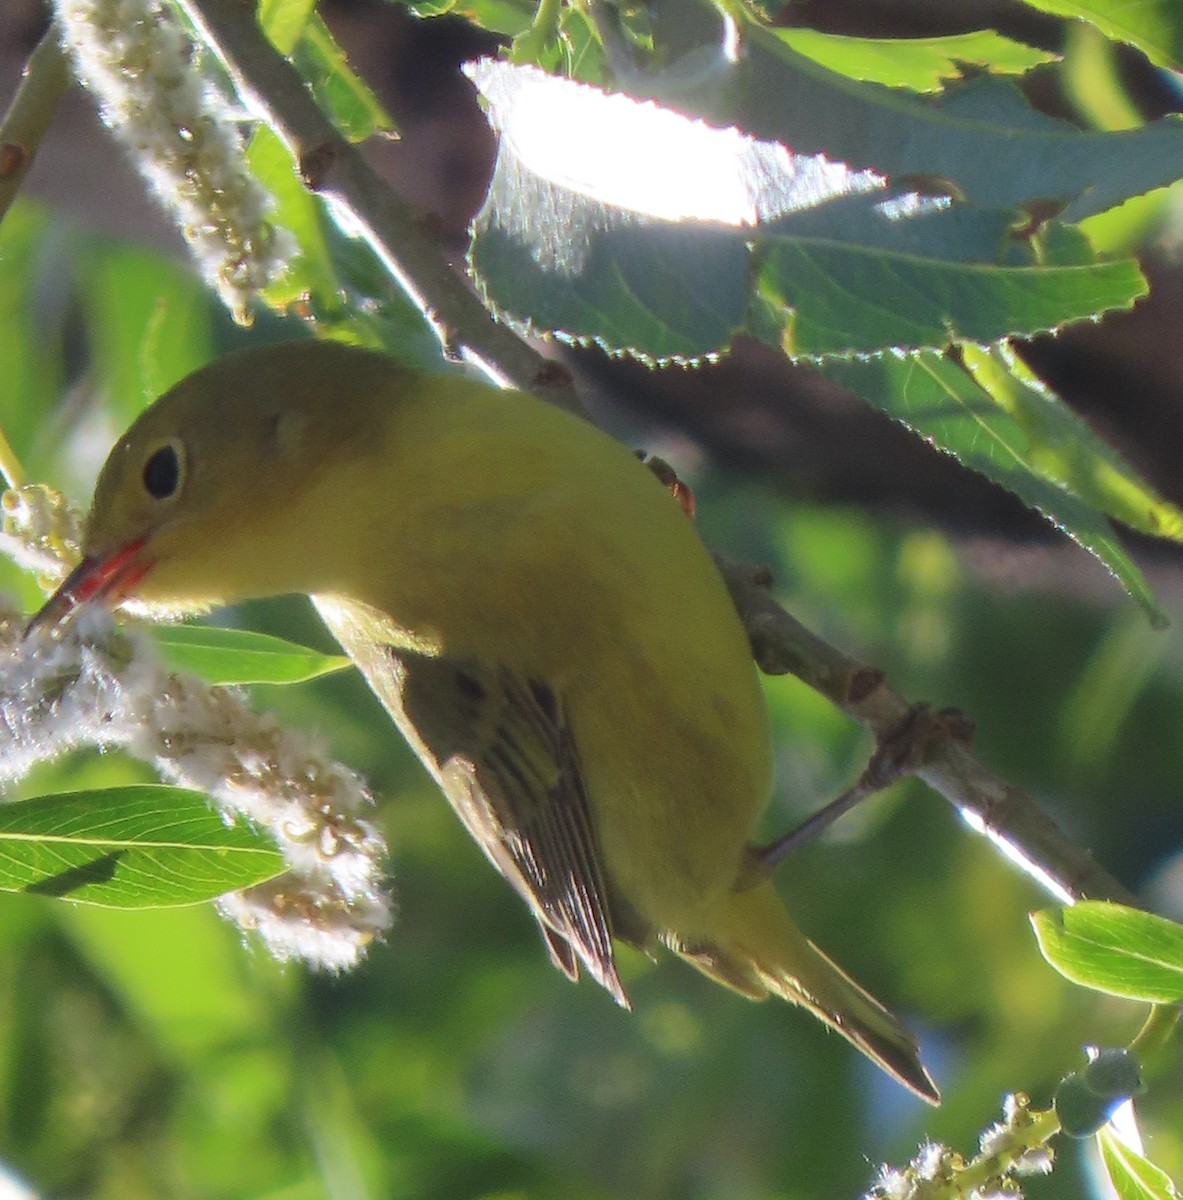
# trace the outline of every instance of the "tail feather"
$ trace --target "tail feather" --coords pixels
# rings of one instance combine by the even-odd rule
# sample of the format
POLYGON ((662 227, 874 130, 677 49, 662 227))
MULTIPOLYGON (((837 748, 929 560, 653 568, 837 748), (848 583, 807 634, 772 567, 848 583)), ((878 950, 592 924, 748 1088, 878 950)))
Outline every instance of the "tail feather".
POLYGON ((754 1000, 774 995, 810 1010, 913 1093, 931 1104, 940 1103, 939 1091, 920 1060, 916 1040, 889 1011, 845 973, 796 928, 771 884, 765 883, 746 891, 732 893, 705 934, 676 944, 673 949, 707 975, 754 1000))

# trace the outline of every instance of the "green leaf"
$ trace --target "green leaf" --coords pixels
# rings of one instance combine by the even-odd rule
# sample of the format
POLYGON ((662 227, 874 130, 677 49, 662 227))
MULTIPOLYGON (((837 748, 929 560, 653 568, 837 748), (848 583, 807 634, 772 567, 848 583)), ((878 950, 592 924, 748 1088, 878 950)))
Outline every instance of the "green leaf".
POLYGON ((391 133, 395 128, 393 119, 369 87, 349 66, 344 53, 319 15, 314 14, 308 21, 292 55, 293 63, 309 84, 316 100, 339 130, 350 142, 358 143, 377 133, 391 133))
POLYGON ((574 277, 542 266, 513 232, 499 226, 484 227, 472 244, 469 260, 487 304, 503 317, 529 328, 554 331, 569 341, 598 343, 611 351, 626 350, 642 359, 691 361, 722 350, 744 325, 750 294, 750 254, 742 238, 731 231, 692 226, 686 227, 653 225, 599 231, 574 277))
POLYGON ((394 130, 393 120, 368 85, 352 71, 344 53, 315 9, 315 0, 261 0, 257 16, 261 27, 274 46, 292 61, 308 83, 318 103, 345 137, 352 142, 359 142, 376 133, 388 133, 394 130))
MULTIPOLYGON (((493 178, 468 259, 487 303, 506 319, 576 341, 593 341, 652 360, 691 360, 722 351, 744 329, 798 356, 817 357, 943 346, 960 337, 988 343, 1012 334, 1030 335, 1131 304, 1146 288, 1136 262, 1035 262, 1032 247, 1014 236, 1015 214, 891 193, 880 176, 721 131, 667 109, 502 62, 483 60, 466 68, 486 99, 491 122, 502 134, 493 178)), ((1078 236, 1046 241, 1068 241, 1080 256, 1088 245, 1078 236)))
POLYGON ((0 359, 4 364, 4 385, 0 392, 0 428, 26 471, 36 472, 45 460, 45 451, 60 447, 61 439, 50 416, 64 388, 60 330, 47 326, 45 287, 50 273, 60 276, 61 266, 53 261, 55 244, 61 254, 61 230, 55 231, 39 206, 19 197, 0 225, 0 359), (32 453, 39 442, 43 448, 40 454, 32 453))
POLYGON ((892 178, 924 177, 947 181, 957 195, 984 209, 1021 208, 1030 204, 1061 206, 1064 221, 1076 221, 1183 176, 1183 120, 1172 115, 1136 129, 1113 132, 1086 131, 1033 110, 1011 82, 990 76, 955 85, 936 97, 913 96, 871 83, 862 83, 825 69, 790 47, 787 30, 751 25, 746 28, 744 63, 727 87, 678 98, 679 105, 721 127, 732 125, 759 138, 781 141, 800 154, 821 153, 852 166, 873 168, 892 178))
POLYGON ((1048 962, 1067 978, 1088 988, 1129 999, 1166 1004, 1183 1002, 1183 926, 1154 915, 1107 902, 1092 901, 1065 908, 1043 910, 1030 915, 1041 951, 1048 962))
POLYGON ((202 794, 156 784, 50 795, 0 806, 0 890, 57 897, 110 907, 159 907, 197 903, 270 879, 285 870, 284 860, 271 841, 243 824, 228 826, 212 809, 202 794))
POLYGON ((1110 1126, 1100 1130, 1097 1136, 1098 1146, 1103 1164, 1113 1188, 1120 1200, 1179 1200, 1180 1192, 1167 1174, 1123 1142, 1110 1126))
POLYGON ((789 355, 810 357, 941 346, 959 338, 987 343, 1012 335, 1027 335, 1056 328, 1112 308, 1127 308, 1148 290, 1134 259, 1079 267, 1010 267, 991 264, 943 261, 935 257, 864 247, 780 237, 770 239, 758 275, 762 297, 780 307, 785 329, 780 343, 789 355))
POLYGON ((120 243, 96 240, 87 259, 83 280, 88 337, 94 349, 96 380, 109 396, 109 412, 120 427, 128 424, 151 400, 215 356, 209 295, 196 277, 163 254, 120 243))
POLYGON ((153 628, 153 637, 170 669, 192 672, 212 684, 227 685, 299 683, 349 667, 352 661, 344 655, 327 655, 276 637, 244 630, 194 625, 160 626, 153 628))
POLYGON ((255 128, 246 151, 247 160, 253 172, 275 202, 269 218, 295 236, 300 252, 289 264, 283 275, 265 290, 265 299, 272 308, 281 311, 291 305, 305 300, 316 307, 318 313, 340 308, 339 287, 322 227, 320 202, 313 197, 298 177, 288 149, 273 129, 260 125, 255 128))
POLYGON ((828 360, 820 365, 821 372, 895 418, 935 446, 953 455, 963 464, 1005 487, 1100 560, 1145 611, 1154 625, 1167 623, 1136 564, 1123 548, 1103 515, 1089 504, 1044 477, 1028 458, 1029 436, 1011 416, 998 407, 960 366, 932 350, 904 357, 887 355, 867 360, 828 360))
POLYGON ((965 366, 977 383, 1021 429, 1026 441, 1025 457, 1032 470, 1048 481, 1063 486, 1089 504, 1134 529, 1154 536, 1183 540, 1183 511, 1163 499, 1078 417, 1005 345, 987 349, 967 344, 960 349, 965 366))
POLYGON ((1021 74, 1035 67, 1057 61, 1059 56, 1007 38, 990 29, 951 36, 909 39, 872 39, 829 34, 806 28, 785 29, 781 36, 794 50, 830 70, 861 81, 932 94, 942 90, 946 81, 962 77, 961 65, 971 65, 998 74, 1021 74))
POLYGON ((225 1046, 264 1042, 274 1036, 268 1021, 265 999, 268 987, 289 988, 297 979, 291 975, 268 979, 268 956, 243 956, 241 933, 205 905, 164 909, 113 910, 90 905, 61 905, 53 911, 85 959, 91 963, 124 1010, 149 1025, 154 1041, 171 1060, 198 1061, 225 1046))
POLYGON ((817 358, 945 346, 957 338, 988 343, 1013 335, 1030 335, 1131 305, 1147 288, 1134 259, 1096 263, 1081 235, 1049 232, 1039 240, 1043 258, 1036 262, 1033 246, 1015 234, 1016 213, 890 192, 881 176, 716 129, 667 109, 502 62, 483 60, 466 68, 486 100, 490 121, 502 134, 492 183, 476 225, 469 262, 490 308, 521 326, 659 361, 696 359, 723 352, 737 332, 749 332, 796 356, 817 358))
POLYGON ((259 0, 256 15, 260 28, 280 53, 287 56, 292 53, 315 10, 316 0, 259 0))
POLYGON ((1047 13, 1089 22, 1108 38, 1135 46, 1157 65, 1177 69, 1183 68, 1183 14, 1176 0, 1023 0, 1027 5, 1047 13))

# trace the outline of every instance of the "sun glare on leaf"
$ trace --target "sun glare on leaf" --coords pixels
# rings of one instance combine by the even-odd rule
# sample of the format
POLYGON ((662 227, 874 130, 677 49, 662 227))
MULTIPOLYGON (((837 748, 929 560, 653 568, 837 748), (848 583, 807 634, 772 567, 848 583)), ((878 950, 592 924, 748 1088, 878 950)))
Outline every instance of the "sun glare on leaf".
POLYGON ((796 154, 780 143, 757 140, 732 127, 719 129, 657 104, 549 75, 540 70, 483 58, 464 67, 488 103, 490 121, 502 137, 502 154, 509 148, 521 167, 538 178, 609 207, 669 221, 715 222, 732 227, 747 227, 839 197, 885 189, 887 180, 872 170, 855 170, 821 155, 796 154))

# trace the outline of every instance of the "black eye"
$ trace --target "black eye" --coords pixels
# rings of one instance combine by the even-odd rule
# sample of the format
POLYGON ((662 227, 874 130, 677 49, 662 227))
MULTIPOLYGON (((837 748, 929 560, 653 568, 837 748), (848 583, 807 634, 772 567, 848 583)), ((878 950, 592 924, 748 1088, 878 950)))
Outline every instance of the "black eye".
POLYGON ((171 497, 177 489, 180 473, 180 466, 176 448, 171 445, 163 445, 150 456, 145 464, 142 477, 145 488, 154 498, 162 500, 171 497))

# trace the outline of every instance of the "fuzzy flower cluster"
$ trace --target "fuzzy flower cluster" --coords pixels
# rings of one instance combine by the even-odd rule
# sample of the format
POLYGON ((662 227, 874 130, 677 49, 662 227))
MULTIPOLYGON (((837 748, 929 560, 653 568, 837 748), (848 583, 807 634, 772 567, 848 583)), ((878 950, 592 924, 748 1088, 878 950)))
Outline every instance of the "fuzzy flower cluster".
POLYGON ((137 166, 165 207, 173 213, 204 275, 239 321, 247 321, 249 303, 262 288, 282 276, 297 247, 291 234, 268 220, 273 201, 246 165, 241 136, 223 96, 197 69, 193 44, 165 0, 53 0, 60 34, 81 82, 96 96, 104 122, 132 153, 137 166))
MULTIPOLYGON (((246 930, 256 931, 275 957, 301 959, 320 968, 339 970, 354 967, 370 941, 391 926, 391 904, 383 888, 384 840, 365 815, 372 801, 358 777, 330 759, 306 738, 286 733, 271 717, 254 713, 235 692, 165 670, 148 640, 119 628, 105 611, 82 610, 60 630, 38 630, 25 637, 23 617, 12 606, 0 606, 0 785, 20 778, 35 764, 81 746, 117 747, 153 765, 164 778, 208 794, 228 821, 243 817, 271 833, 290 867, 275 880, 220 898, 219 910, 246 930)), ((49 548, 41 551, 51 565, 76 522, 65 505, 46 501, 37 488, 6 494, 0 505, 13 519, 3 536, 33 553, 40 537, 49 548)))
POLYGON ((1058 1123, 1048 1122, 1045 1130, 1030 1109, 1027 1097, 1017 1093, 1005 1097, 1002 1120, 981 1134, 978 1154, 968 1161, 944 1145, 926 1141, 904 1169, 883 1165, 864 1200, 1022 1200, 1020 1177, 1050 1173, 1054 1164, 1054 1155, 1045 1138, 1058 1129, 1058 1123))
POLYGON ((0 498, 0 547, 18 566, 35 573, 45 588, 53 587, 65 577, 69 564, 79 559, 82 533, 80 517, 61 493, 43 485, 30 485, 4 491, 0 498))

